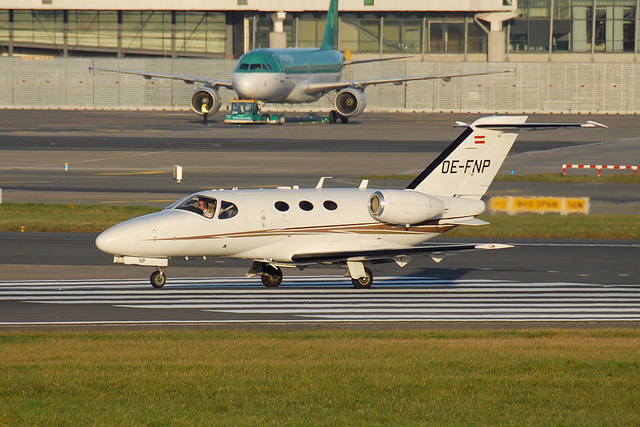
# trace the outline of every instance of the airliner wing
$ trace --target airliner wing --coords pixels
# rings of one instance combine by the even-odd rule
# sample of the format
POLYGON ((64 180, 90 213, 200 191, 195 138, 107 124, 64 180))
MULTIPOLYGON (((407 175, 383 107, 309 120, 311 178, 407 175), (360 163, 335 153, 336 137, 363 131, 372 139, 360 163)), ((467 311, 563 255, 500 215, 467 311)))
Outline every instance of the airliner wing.
POLYGON ((447 81, 452 78, 484 75, 513 72, 510 70, 500 70, 498 71, 488 71, 468 73, 434 74, 435 75, 415 76, 369 80, 344 81, 323 83, 309 83, 305 91, 307 94, 324 93, 349 87, 358 87, 362 88, 371 85, 391 83, 400 84, 404 82, 435 79, 443 79, 447 81))
POLYGON ((202 77, 184 75, 157 73, 144 71, 126 70, 92 66, 88 69, 92 71, 94 70, 119 73, 124 74, 140 75, 146 79, 157 78, 163 78, 177 80, 181 80, 188 84, 199 83, 205 84, 208 86, 220 86, 232 89, 232 81, 214 79, 202 77))
POLYGON ((412 55, 406 55, 404 56, 398 56, 392 57, 378 58, 362 59, 346 61, 344 63, 345 66, 350 65, 365 63, 376 62, 389 61, 410 58, 414 56, 412 55))
POLYGON ((403 257, 407 257, 417 255, 431 255, 435 257, 439 256, 443 256, 448 253, 462 251, 488 249, 501 249, 514 247, 510 245, 498 244, 468 244, 466 245, 433 245, 423 246, 401 249, 390 249, 340 252, 326 253, 318 253, 298 254, 293 256, 292 260, 297 263, 334 263, 352 261, 389 262, 403 257))

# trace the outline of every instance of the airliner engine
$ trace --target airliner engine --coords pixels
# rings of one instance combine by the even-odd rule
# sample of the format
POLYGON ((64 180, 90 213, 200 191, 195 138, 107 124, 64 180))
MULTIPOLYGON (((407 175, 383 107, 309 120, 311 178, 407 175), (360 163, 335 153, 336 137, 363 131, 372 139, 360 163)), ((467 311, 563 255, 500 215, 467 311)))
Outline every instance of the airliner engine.
POLYGON ((191 100, 191 108, 196 114, 203 115, 202 110, 202 104, 206 101, 208 106, 209 114, 213 114, 217 112, 220 108, 222 103, 221 96, 217 90, 213 88, 207 87, 203 87, 196 90, 193 94, 191 100))
POLYGON ((338 113, 344 117, 354 117, 362 113, 366 106, 366 98, 363 92, 354 88, 345 88, 347 89, 340 90, 337 95, 335 101, 335 106, 338 113))
POLYGON ((381 190, 372 194, 369 200, 368 205, 369 212, 374 219, 383 222, 396 225, 412 225, 419 224, 437 216, 444 212, 444 202, 438 198, 419 192, 408 190, 381 190))

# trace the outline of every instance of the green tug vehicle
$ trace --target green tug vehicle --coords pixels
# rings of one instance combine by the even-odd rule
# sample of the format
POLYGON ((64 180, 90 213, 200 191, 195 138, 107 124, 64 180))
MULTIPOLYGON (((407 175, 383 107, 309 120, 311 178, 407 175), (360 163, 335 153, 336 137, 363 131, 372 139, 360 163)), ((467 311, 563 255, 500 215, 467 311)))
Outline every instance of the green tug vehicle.
POLYGON ((284 114, 277 114, 261 113, 260 109, 264 102, 253 100, 231 100, 231 114, 227 115, 225 119, 225 123, 242 124, 283 124, 285 120, 284 114))

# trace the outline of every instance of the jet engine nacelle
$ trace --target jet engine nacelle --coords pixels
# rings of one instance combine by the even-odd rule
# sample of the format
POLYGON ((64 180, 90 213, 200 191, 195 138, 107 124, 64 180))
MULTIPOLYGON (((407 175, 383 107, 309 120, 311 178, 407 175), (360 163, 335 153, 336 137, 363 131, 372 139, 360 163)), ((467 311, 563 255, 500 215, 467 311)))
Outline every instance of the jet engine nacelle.
POLYGON ((335 101, 335 106, 338 113, 344 117, 354 117, 361 114, 364 110, 366 106, 366 98, 363 92, 357 89, 351 88, 345 88, 347 89, 340 90, 337 95, 335 101))
POLYGON ((443 213, 445 208, 444 202, 438 198, 419 192, 408 190, 384 190, 377 191, 370 196, 368 206, 369 212, 373 218, 379 221, 391 224, 400 225, 413 225, 422 223, 443 213))
POLYGON ((215 88, 204 87, 200 88, 194 92, 191 98, 191 107, 194 112, 199 115, 203 115, 201 107, 204 102, 206 101, 208 105, 209 114, 213 114, 217 112, 220 108, 222 103, 221 96, 215 88))

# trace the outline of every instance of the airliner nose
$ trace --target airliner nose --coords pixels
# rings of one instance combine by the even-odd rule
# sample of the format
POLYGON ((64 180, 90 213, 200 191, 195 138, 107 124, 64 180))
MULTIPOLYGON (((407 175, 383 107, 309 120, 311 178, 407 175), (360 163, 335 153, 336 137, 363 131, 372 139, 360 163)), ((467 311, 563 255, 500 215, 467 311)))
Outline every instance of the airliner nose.
POLYGON ((235 73, 232 78, 233 86, 235 90, 242 98, 251 99, 257 98, 257 94, 260 88, 258 79, 254 78, 252 74, 244 73, 235 73))

